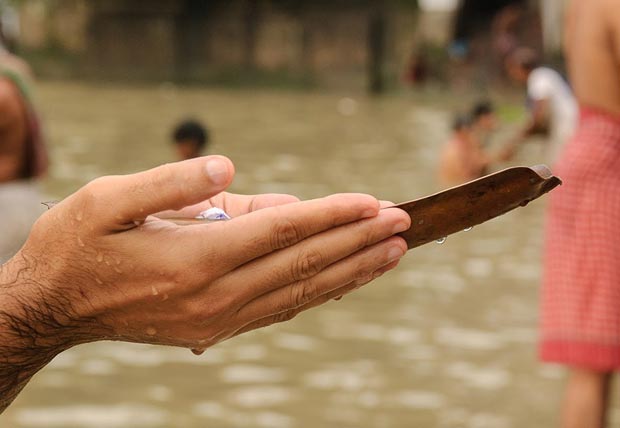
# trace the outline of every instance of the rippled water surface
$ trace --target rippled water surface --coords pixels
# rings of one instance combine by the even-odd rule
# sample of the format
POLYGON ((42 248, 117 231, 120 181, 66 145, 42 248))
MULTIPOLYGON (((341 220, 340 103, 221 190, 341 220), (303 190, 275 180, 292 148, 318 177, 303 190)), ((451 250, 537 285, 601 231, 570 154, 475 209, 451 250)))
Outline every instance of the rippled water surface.
MULTIPOLYGON (((410 252, 398 269, 360 291, 293 320, 222 343, 198 358, 186 350, 118 343, 99 343, 75 348, 61 355, 35 378, 1 420, 1 426, 83 428, 170 427, 269 427, 276 428, 355 427, 434 427, 505 428, 552 426, 561 388, 562 370, 538 364, 535 351, 540 252, 544 202, 538 202, 465 233, 452 236, 443 245, 431 244, 410 252)), ((447 135, 450 112, 440 104, 424 108, 408 97, 344 100, 341 95, 207 90, 166 86, 131 88, 75 84, 47 83, 40 86, 39 96, 53 145, 53 177, 45 184, 49 196, 63 197, 96 175, 141 170, 173 159, 167 139, 173 122, 188 114, 207 120, 215 142, 210 150, 232 157, 239 171, 232 190, 244 193, 285 192, 308 198, 344 191, 366 192, 399 202, 435 191, 433 179, 438 146, 447 135)), ((537 149, 527 148, 518 162, 536 163, 537 149)))

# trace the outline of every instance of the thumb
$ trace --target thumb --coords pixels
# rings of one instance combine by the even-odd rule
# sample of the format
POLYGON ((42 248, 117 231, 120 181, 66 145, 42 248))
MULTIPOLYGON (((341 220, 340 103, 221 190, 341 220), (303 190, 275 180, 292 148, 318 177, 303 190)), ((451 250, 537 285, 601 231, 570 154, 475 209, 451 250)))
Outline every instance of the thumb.
POLYGON ((98 201, 98 210, 97 217, 104 220, 108 226, 116 226, 143 221, 149 215, 166 210, 177 210, 215 196, 225 190, 231 184, 234 174, 234 166, 228 158, 221 156, 208 156, 180 162, 167 164, 142 172, 124 176, 104 177, 91 183, 95 188, 90 191, 98 201))

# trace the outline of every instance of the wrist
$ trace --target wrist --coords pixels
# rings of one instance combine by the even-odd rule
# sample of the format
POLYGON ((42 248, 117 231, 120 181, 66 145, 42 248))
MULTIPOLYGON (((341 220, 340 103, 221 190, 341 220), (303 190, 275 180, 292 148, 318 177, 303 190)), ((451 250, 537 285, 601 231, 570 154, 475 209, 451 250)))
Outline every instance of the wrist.
POLYGON ((71 315, 70 305, 71 297, 55 291, 50 284, 43 280, 44 276, 37 275, 37 266, 26 259, 22 254, 18 253, 15 257, 0 268, 0 364, 24 364, 42 367, 59 353, 79 343, 83 338, 78 324, 71 315))

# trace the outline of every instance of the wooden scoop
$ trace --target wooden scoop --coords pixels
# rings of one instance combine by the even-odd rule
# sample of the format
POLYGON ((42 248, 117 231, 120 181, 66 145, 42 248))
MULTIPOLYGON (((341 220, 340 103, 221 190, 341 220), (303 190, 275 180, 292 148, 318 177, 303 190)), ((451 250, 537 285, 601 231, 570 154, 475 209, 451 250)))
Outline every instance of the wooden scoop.
POLYGON ((530 167, 513 167, 417 200, 402 203, 390 208, 400 208, 409 214, 412 221, 410 229, 400 234, 407 242, 409 249, 434 241, 442 239, 451 234, 465 230, 499 216, 542 196, 562 183, 545 165, 530 167))

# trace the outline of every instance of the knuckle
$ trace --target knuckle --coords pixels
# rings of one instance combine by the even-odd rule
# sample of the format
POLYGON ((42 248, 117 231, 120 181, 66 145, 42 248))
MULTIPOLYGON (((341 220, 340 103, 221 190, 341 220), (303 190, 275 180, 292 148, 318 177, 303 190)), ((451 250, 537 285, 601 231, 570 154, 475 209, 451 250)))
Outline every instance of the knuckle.
POLYGON ((306 249, 299 254, 296 260, 291 267, 292 271, 291 273, 293 280, 298 281, 315 276, 316 275, 321 272, 325 264, 323 256, 319 250, 306 249))
POLYGON ((355 280, 362 280, 370 276, 373 272, 375 268, 375 261, 362 260, 356 261, 355 273, 356 271, 355 280))
POLYGON ((366 219, 356 224, 357 228, 357 232, 361 235, 360 241, 360 245, 358 248, 358 250, 368 247, 374 243, 376 239, 375 236, 378 228, 374 227, 376 224, 374 219, 366 219))
POLYGON ((299 226, 293 221, 285 217, 283 217, 276 221, 271 232, 271 247, 275 249, 279 249, 288 247, 300 241, 302 234, 299 226))
POLYGON ((77 197, 78 202, 82 207, 84 209, 97 209, 97 205, 101 203, 110 204, 106 197, 110 190, 115 189, 118 185, 117 177, 111 176, 103 176, 95 179, 88 183, 78 192, 77 197))
POLYGON ((318 289, 313 283, 309 281, 305 281, 296 285, 297 286, 292 286, 290 290, 289 307, 284 309, 297 308, 302 306, 312 301, 318 297, 318 289))

